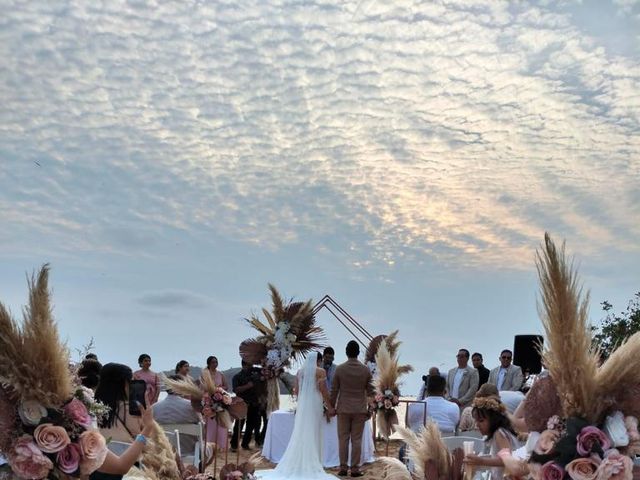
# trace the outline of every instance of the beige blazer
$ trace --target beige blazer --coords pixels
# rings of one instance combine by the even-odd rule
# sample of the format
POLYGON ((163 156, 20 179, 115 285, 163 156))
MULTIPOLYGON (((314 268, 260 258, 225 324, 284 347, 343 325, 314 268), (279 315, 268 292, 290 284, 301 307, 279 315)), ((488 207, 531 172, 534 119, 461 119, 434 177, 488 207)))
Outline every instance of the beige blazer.
MULTIPOLYGON (((503 383, 500 390, 507 391, 518 391, 522 387, 523 381, 523 374, 520 367, 512 364, 507 369, 503 383)), ((491 370, 488 381, 489 383, 497 386, 498 380, 498 375, 501 367, 498 367, 491 370)))
POLYGON ((335 407, 338 414, 355 414, 362 413, 366 414, 368 410, 368 397, 372 397, 374 393, 372 382, 372 376, 369 368, 356 359, 348 359, 346 362, 336 367, 331 390, 331 404, 335 407))
MULTIPOLYGON (((478 389, 479 383, 479 372, 473 367, 468 365, 464 371, 459 388, 457 400, 460 402, 462 408, 470 405, 478 389)), ((455 375, 459 367, 455 367, 448 371, 447 381, 448 399, 451 399, 451 393, 453 386, 455 375)))

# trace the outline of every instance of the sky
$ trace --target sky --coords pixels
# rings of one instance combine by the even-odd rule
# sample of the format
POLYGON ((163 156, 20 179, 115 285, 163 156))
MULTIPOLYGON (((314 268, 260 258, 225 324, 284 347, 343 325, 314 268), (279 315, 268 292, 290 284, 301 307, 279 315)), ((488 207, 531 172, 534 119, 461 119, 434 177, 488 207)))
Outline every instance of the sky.
MULTIPOLYGON (((272 282, 285 297, 306 300, 330 295, 375 336, 399 329, 400 361, 417 368, 405 381, 406 392, 414 392, 428 367, 453 368, 458 347, 484 353, 486 366, 497 367, 500 350, 512 347, 514 334, 540 334, 534 256, 547 230, 575 259, 585 289, 591 292, 591 321, 604 318, 599 303, 606 299, 620 312, 640 287, 640 1, 524 1, 317 0, 29 1, 0 0, 0 298, 18 317, 27 297, 26 274, 50 262, 55 318, 74 357, 93 338, 99 359, 135 365, 139 353, 150 353, 154 369, 169 369, 181 358, 199 366, 210 353, 218 356, 221 369, 239 366, 238 344, 255 334, 242 320, 270 305, 267 283, 272 282)), ((326 310, 317 316, 341 362, 350 336, 326 310)))

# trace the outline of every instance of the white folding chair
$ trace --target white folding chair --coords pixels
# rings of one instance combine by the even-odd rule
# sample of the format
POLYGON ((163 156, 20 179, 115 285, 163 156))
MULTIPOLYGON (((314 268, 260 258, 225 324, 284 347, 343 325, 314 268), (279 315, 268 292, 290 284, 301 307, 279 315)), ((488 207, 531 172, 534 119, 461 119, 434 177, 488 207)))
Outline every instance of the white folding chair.
POLYGON ((470 441, 474 443, 474 450, 477 454, 481 454, 484 450, 484 441, 478 438, 463 436, 453 436, 449 437, 445 437, 442 439, 448 450, 451 452, 457 448, 463 449, 463 445, 465 441, 470 441))
POLYGON ((170 431, 165 430, 164 432, 168 439, 170 444, 172 445, 180 458, 182 458, 180 442, 180 434, 179 430, 175 429, 176 430, 170 431))
POLYGON ((176 432, 180 435, 190 435, 196 437, 197 441, 195 445, 193 454, 186 454, 181 456, 183 463, 199 466, 201 458, 205 458, 202 451, 205 447, 206 443, 203 437, 203 431, 204 423, 186 423, 184 424, 163 424, 162 427, 166 430, 176 432))

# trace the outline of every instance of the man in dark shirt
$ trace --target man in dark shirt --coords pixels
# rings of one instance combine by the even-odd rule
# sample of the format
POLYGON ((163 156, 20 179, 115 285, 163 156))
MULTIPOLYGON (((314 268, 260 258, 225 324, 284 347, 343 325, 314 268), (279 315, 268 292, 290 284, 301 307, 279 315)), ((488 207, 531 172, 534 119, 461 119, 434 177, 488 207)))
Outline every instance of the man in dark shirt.
MULTIPOLYGON (((249 445, 253 431, 259 430, 260 422, 258 395, 258 385, 260 381, 260 377, 258 372, 254 371, 251 364, 242 360, 242 370, 233 377, 232 382, 232 387, 234 392, 247 403, 247 414, 245 430, 242 439, 241 445, 243 449, 250 449, 249 445)), ((231 446, 232 450, 237 450, 239 436, 242 426, 243 420, 236 420, 231 441, 231 446)))
POLYGON ((483 384, 487 383, 490 374, 490 370, 486 368, 483 364, 483 355, 477 352, 472 355, 472 361, 474 368, 478 369, 479 379, 479 386, 483 385, 483 384))

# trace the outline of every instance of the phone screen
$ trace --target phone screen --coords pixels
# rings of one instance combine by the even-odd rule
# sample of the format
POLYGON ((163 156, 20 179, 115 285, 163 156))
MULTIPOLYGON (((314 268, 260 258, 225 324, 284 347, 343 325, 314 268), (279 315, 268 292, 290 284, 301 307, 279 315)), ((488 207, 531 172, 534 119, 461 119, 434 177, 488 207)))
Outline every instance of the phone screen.
POLYGON ((145 394, 146 390, 146 382, 142 380, 131 380, 129 387, 129 413, 132 415, 140 416, 141 412, 138 406, 138 402, 146 408, 145 394))

